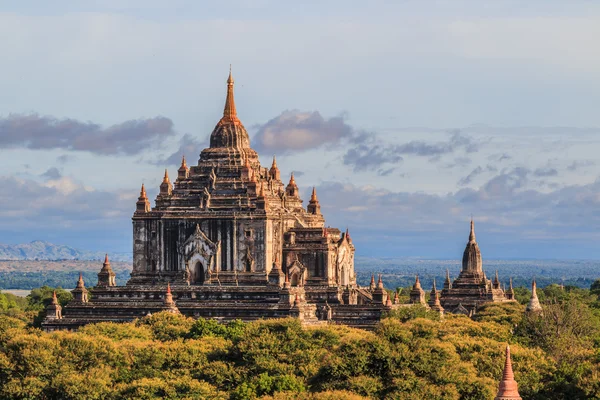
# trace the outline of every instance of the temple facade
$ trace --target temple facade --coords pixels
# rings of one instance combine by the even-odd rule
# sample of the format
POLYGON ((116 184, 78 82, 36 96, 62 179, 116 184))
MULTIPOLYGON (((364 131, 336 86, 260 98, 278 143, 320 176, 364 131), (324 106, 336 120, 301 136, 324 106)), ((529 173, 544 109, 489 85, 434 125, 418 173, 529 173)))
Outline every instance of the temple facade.
MULTIPOLYGON (((375 323, 392 302, 380 281, 376 287, 361 288, 356 283, 354 264, 355 247, 348 232, 326 226, 315 188, 305 206, 293 173, 285 184, 274 156, 270 167, 263 167, 255 150, 251 148, 249 135, 237 115, 234 97, 234 81, 230 72, 223 115, 211 134, 209 147, 201 151, 197 164, 189 167, 184 156, 173 182, 166 170, 153 208, 143 185, 133 213, 133 266, 131 277, 125 286, 118 286, 107 256, 90 297, 80 295, 65 307, 61 318, 48 318, 45 322, 46 329, 72 329, 87 323, 105 320, 128 321, 165 308, 164 299, 168 296, 171 300, 167 308, 190 316, 249 320, 259 318, 295 316, 310 324, 326 319, 344 323, 362 325, 375 323)), ((85 289, 81 280, 77 290, 85 289)))
POLYGON ((485 303, 514 301, 514 294, 512 286, 512 281, 509 289, 505 291, 501 286, 497 270, 493 281, 487 278, 483 269, 481 252, 476 239, 474 225, 474 221, 471 219, 471 224, 469 238, 465 250, 463 254, 461 271, 458 277, 452 282, 448 272, 440 297, 440 302, 443 309, 447 312, 469 315, 470 316, 477 311, 477 307, 485 303))

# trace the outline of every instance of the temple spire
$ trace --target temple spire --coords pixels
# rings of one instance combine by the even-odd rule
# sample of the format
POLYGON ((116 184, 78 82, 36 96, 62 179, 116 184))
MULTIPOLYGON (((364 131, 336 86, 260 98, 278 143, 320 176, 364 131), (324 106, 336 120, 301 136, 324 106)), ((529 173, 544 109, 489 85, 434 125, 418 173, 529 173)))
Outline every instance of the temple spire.
POLYGON ((139 212, 150 212, 151 210, 150 203, 148 199, 144 184, 142 184, 140 192, 140 197, 139 195, 138 200, 136 203, 136 211, 139 212))
POLYGON ((451 289, 452 286, 449 271, 449 269, 446 270, 446 275, 444 283, 444 289, 451 289))
POLYGON ((437 291, 435 277, 433 280, 433 284, 432 289, 430 295, 429 305, 431 309, 440 313, 444 313, 444 310, 441 304, 439 296, 439 292, 437 291))
POLYGON ((499 389, 497 394, 494 400, 522 400, 518 392, 518 385, 514 378, 514 376, 510 354, 510 348, 507 344, 506 351, 506 356, 502 379, 499 385, 499 389))
POLYGON ((476 239, 474 227, 474 221, 472 217, 471 219, 470 225, 470 229, 469 242, 471 243, 476 242, 476 239))
MULTIPOLYGON (((311 197, 308 205, 307 208, 308 213, 313 214, 320 214, 320 205, 317 196, 316 192, 316 188, 313 186, 311 197)), ((348 230, 346 230, 346 238, 349 242, 350 238, 348 232, 348 230)))
POLYGON ((227 80, 227 92, 223 115, 222 119, 220 120, 220 124, 233 123, 240 123, 240 122, 237 116, 236 108, 234 98, 234 83, 230 66, 229 76, 227 80))
POLYGON ((269 175, 271 179, 278 181, 280 180, 280 172, 277 166, 276 158, 274 154, 273 158, 272 165, 269 171, 269 175))

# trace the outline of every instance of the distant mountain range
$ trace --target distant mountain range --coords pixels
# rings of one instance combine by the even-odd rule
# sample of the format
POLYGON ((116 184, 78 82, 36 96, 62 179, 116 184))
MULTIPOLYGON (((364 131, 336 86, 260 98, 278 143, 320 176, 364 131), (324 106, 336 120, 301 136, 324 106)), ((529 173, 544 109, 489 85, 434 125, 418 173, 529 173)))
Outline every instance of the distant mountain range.
MULTIPOLYGON (((82 250, 63 245, 57 245, 45 241, 37 240, 29 243, 13 245, 7 244, 0 244, 0 260, 104 260, 105 253, 82 250)), ((109 254, 110 260, 127 262, 132 260, 131 254, 123 253, 113 253, 109 254)))

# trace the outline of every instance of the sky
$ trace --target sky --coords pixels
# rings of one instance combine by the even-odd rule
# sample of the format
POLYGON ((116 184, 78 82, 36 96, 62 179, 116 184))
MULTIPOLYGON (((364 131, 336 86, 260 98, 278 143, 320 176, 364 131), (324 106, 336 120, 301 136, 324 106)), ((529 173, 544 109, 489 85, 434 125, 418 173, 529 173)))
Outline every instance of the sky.
POLYGON ((460 258, 468 237, 470 217, 474 218, 483 258, 600 259, 600 55, 596 43, 600 33, 600 3, 591 1, 467 1, 463 0, 375 1, 128 1, 0 1, 0 244, 42 240, 96 251, 131 252, 131 218, 142 182, 154 199, 165 168, 174 176, 183 153, 194 164, 222 113, 229 65, 234 73, 237 110, 265 167, 275 154, 284 178, 294 171, 305 201, 315 185, 327 225, 349 228, 359 255, 385 257, 460 258))

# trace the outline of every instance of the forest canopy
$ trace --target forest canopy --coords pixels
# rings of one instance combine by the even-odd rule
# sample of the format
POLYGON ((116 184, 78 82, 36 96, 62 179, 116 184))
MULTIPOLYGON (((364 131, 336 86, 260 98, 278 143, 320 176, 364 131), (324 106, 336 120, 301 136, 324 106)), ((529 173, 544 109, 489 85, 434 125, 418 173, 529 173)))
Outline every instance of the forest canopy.
MULTIPOLYGON (((598 296, 600 285, 599 281, 591 290, 551 285, 538 293, 544 308, 543 314, 526 314, 521 303, 491 304, 482 307, 473 320, 463 316, 447 315, 443 317, 422 307, 406 307, 394 311, 372 332, 335 325, 304 327, 295 319, 263 320, 247 323, 236 321, 221 324, 213 320, 197 319, 166 313, 158 313, 130 323, 102 323, 85 326, 77 332, 41 332, 33 319, 51 295, 52 288, 43 288, 27 299, 27 303, 4 308, 0 320, 0 398, 7 399, 310 399, 352 399, 375 398, 400 399, 491 399, 495 396, 502 373, 505 345, 510 342, 514 372, 523 399, 587 399, 600 397, 600 320, 598 296)), ((70 294, 61 291, 62 301, 70 294)))

